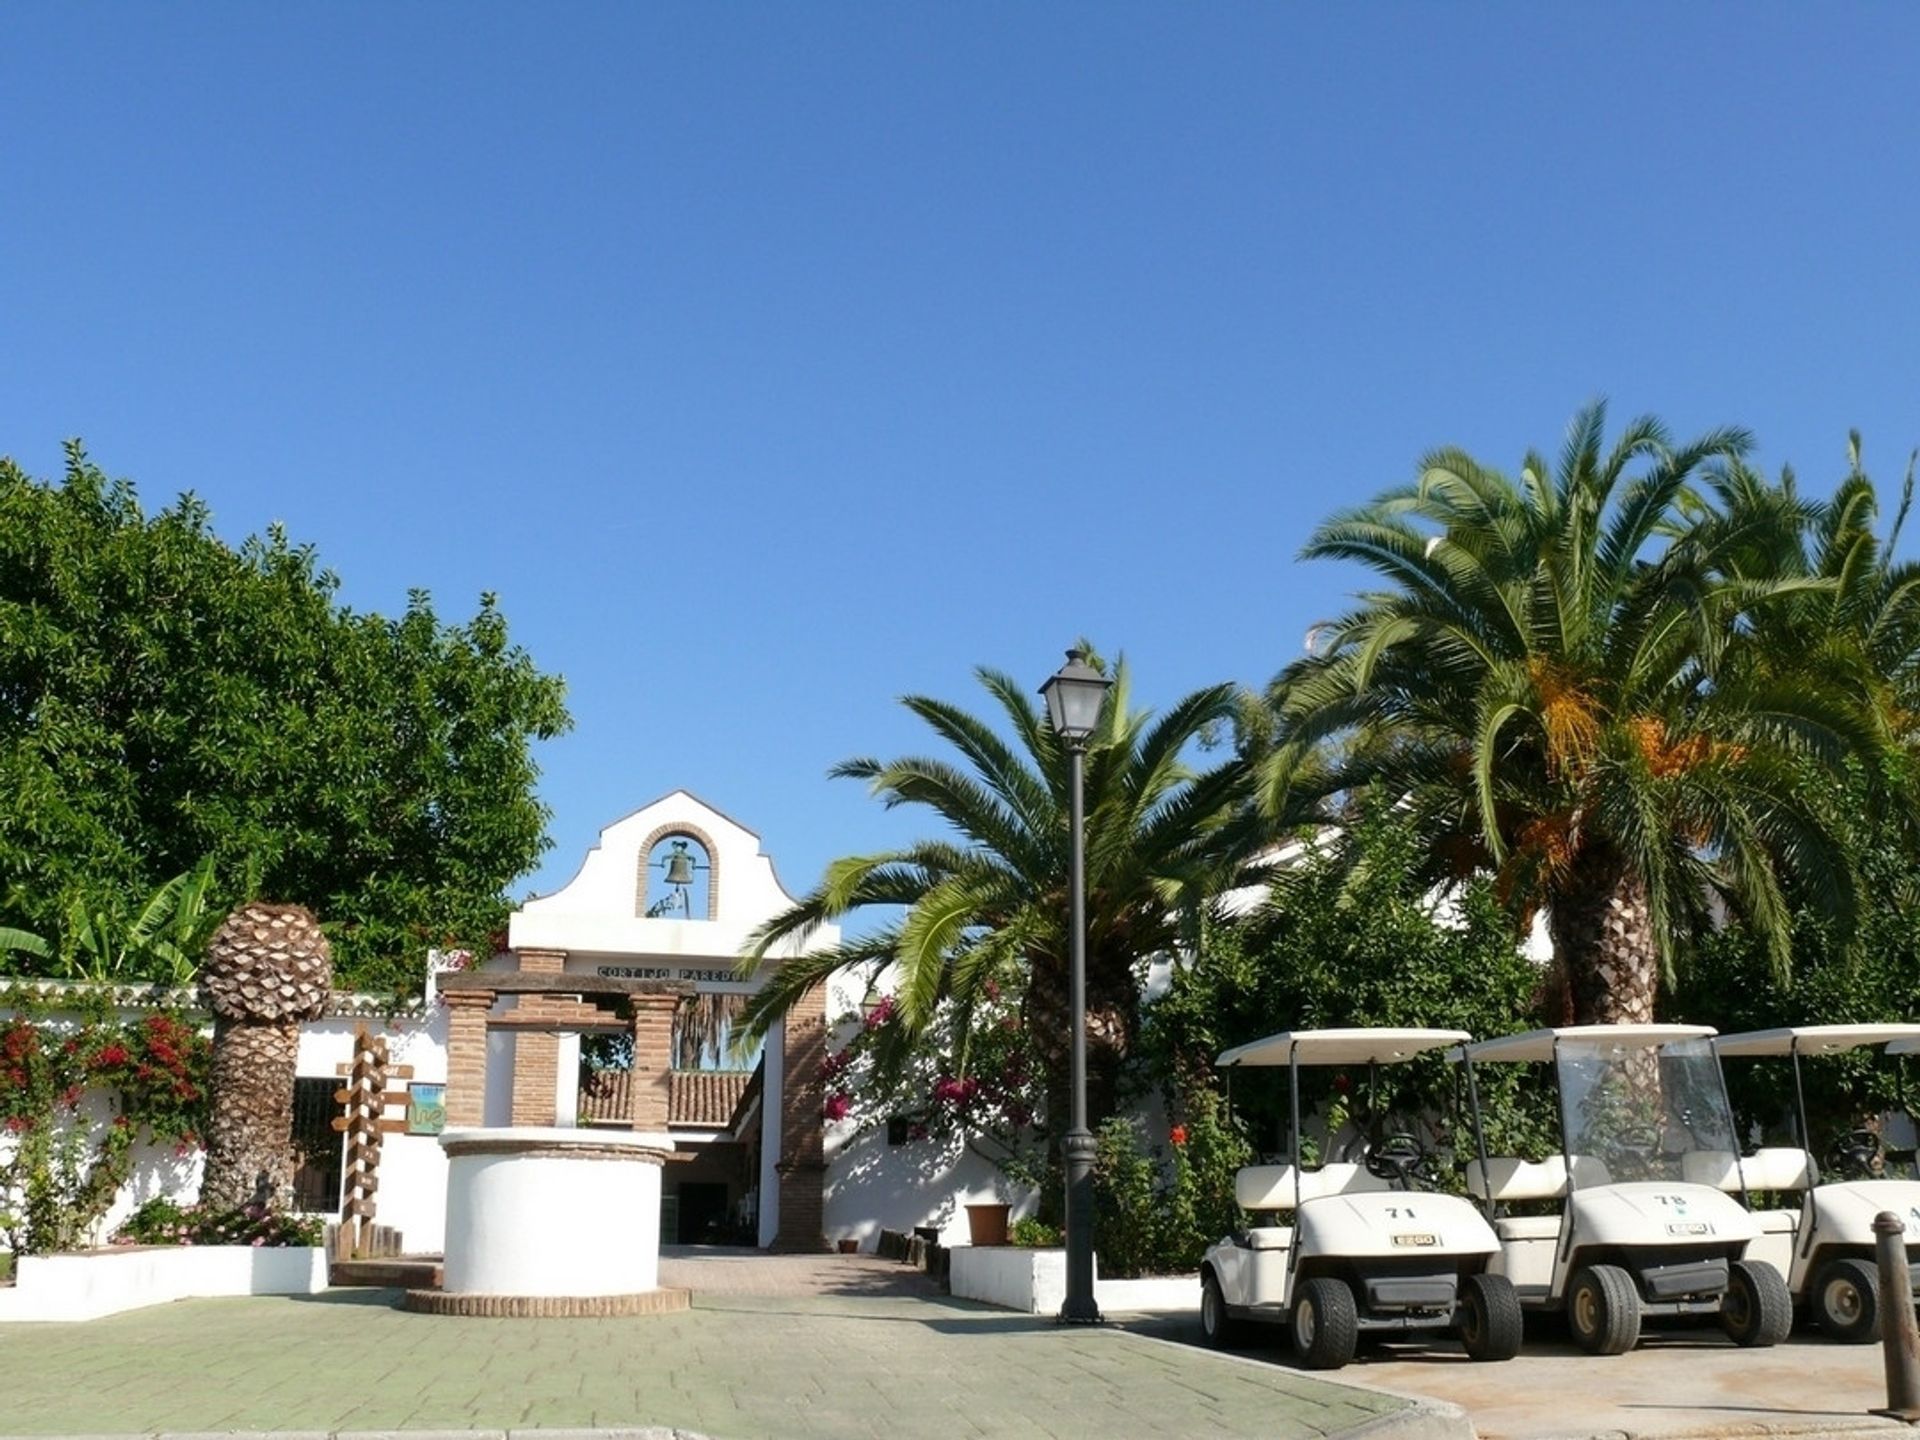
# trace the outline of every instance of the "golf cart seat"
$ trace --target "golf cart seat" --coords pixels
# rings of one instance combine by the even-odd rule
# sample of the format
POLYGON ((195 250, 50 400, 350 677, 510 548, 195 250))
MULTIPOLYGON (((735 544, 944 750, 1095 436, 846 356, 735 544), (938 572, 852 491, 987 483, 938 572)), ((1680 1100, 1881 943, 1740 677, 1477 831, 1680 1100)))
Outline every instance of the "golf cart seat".
MULTIPOLYGON (((1293 1211, 1296 1203, 1294 1166, 1286 1164, 1242 1167, 1236 1174, 1235 1193, 1238 1204, 1244 1209, 1293 1211)), ((1312 1171, 1302 1171, 1298 1178, 1298 1199, 1300 1203, 1332 1195, 1390 1191, 1390 1182, 1372 1175, 1357 1163, 1330 1163, 1312 1171)))
POLYGON ((1729 1193, 1740 1190, 1743 1175, 1748 1190, 1775 1192, 1804 1192, 1817 1182, 1817 1169, 1809 1153, 1799 1147, 1761 1147, 1752 1156, 1737 1160, 1730 1151, 1697 1151, 1686 1154, 1681 1161, 1684 1181, 1712 1186, 1729 1193))
MULTIPOLYGON (((1564 1156, 1554 1155, 1536 1162, 1514 1157, 1491 1157, 1483 1164, 1478 1159, 1468 1162, 1465 1176, 1468 1193, 1478 1199, 1500 1202, 1559 1199, 1570 1190, 1568 1167, 1564 1156)), ((1611 1181, 1606 1165, 1597 1156, 1577 1155, 1573 1157, 1573 1179, 1582 1187, 1605 1185, 1611 1181)), ((1557 1227, 1556 1217, 1533 1217, 1550 1219, 1557 1227)))
POLYGON ((1493 1222, 1495 1233, 1502 1241, 1529 1240, 1553 1240, 1558 1238, 1560 1222, 1559 1215, 1538 1215, 1534 1216, 1509 1216, 1496 1218, 1493 1222))
POLYGON ((1247 1248, 1258 1251, 1285 1251, 1290 1248, 1294 1231, 1292 1226, 1263 1226, 1251 1228, 1245 1232, 1247 1248))

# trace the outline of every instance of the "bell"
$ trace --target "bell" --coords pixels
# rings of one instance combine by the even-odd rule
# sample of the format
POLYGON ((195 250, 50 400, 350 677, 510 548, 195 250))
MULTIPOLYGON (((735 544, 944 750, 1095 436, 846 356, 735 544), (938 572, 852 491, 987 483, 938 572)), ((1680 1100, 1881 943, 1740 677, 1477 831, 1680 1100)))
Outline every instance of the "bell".
POLYGON ((693 880, 693 865, 690 855, 682 848, 676 848, 666 859, 666 884, 680 886, 690 885, 693 880))

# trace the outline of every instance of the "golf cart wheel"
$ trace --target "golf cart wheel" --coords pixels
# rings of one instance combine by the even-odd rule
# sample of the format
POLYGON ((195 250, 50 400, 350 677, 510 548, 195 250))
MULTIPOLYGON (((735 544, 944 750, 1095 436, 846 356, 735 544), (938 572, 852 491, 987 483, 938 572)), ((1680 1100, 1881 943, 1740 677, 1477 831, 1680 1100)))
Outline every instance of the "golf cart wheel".
POLYGON ((1809 1298, 1815 1319, 1820 1329, 1837 1340, 1847 1343, 1866 1343, 1880 1339, 1882 1319, 1877 1268, 1871 1262, 1856 1258, 1845 1258, 1826 1262, 1816 1273, 1809 1298))
POLYGON ((1245 1344, 1248 1338, 1246 1323, 1229 1316, 1223 1293, 1217 1277, 1210 1272, 1203 1276, 1200 1315, 1202 1335, 1208 1345, 1215 1348, 1229 1348, 1245 1344))
POLYGON ((1350 1362, 1356 1351, 1358 1336, 1358 1312, 1353 1292, 1345 1282, 1331 1277, 1317 1277, 1306 1282, 1294 1304, 1292 1315, 1292 1337, 1297 1357, 1310 1369, 1337 1369, 1350 1362))
POLYGON ((1516 1291, 1507 1277, 1483 1272, 1467 1277, 1461 1289, 1462 1317, 1459 1326, 1460 1338, 1469 1356, 1477 1361, 1501 1361, 1513 1358, 1519 1353, 1523 1338, 1523 1315, 1516 1291))
POLYGON ((1567 1297, 1568 1324, 1576 1342, 1591 1355, 1615 1355, 1627 1352, 1637 1344, 1641 1325, 1641 1309, 1637 1290, 1629 1273, 1621 1267, 1605 1264, 1582 1267, 1574 1273, 1567 1297))
POLYGON ((1764 1347, 1778 1344, 1786 1338, 1792 1326, 1792 1300, 1784 1279, 1776 1268, 1765 1261, 1742 1259, 1731 1263, 1728 1288, 1723 1298, 1721 1316, 1723 1329, 1736 1344, 1747 1347, 1764 1347))

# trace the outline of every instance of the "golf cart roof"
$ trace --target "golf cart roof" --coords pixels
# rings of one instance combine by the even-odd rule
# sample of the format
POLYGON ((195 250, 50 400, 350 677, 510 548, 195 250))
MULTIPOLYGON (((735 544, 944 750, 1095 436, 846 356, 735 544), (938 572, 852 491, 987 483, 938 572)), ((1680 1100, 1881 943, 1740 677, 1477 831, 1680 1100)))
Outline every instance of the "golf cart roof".
POLYGON ((1711 1037, 1716 1033, 1712 1027, 1668 1024, 1618 1024, 1543 1028, 1479 1042, 1466 1047, 1466 1053, 1473 1061, 1516 1062, 1539 1062, 1553 1059, 1556 1041, 1608 1043, 1621 1048, 1657 1048, 1673 1042, 1711 1037))
POLYGON ((1463 1031, 1432 1029, 1351 1028, 1284 1032, 1224 1051, 1217 1062, 1222 1066, 1286 1066, 1296 1053, 1300 1065, 1341 1065, 1399 1062, 1430 1050, 1467 1043, 1472 1037, 1463 1031))
MULTIPOLYGON (((1886 1023, 1882 1024, 1841 1024, 1786 1027, 1727 1035, 1716 1040, 1715 1048, 1722 1056, 1749 1057, 1786 1055, 1796 1050, 1802 1055, 1831 1054, 1858 1048, 1905 1041, 1908 1048, 1920 1049, 1920 1024, 1886 1023)), ((1902 1052, 1890 1046, 1890 1054, 1902 1052)))

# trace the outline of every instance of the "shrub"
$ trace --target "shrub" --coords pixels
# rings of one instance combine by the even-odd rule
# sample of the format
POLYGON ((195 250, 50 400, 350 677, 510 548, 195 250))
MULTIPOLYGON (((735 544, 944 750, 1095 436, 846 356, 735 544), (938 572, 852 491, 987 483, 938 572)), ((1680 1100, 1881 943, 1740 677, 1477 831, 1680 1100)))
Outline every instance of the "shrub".
POLYGON ((0 1166, 0 1233, 17 1253, 44 1253, 83 1246, 131 1170, 132 1145, 143 1135, 184 1155, 198 1145, 204 1122, 211 1046, 187 1020, 157 1013, 132 1024, 96 1019, 68 1032, 22 1016, 0 1023, 0 1137, 12 1142, 0 1166), (89 1090, 109 1092, 116 1112, 109 1123, 93 1124, 83 1106, 89 1090))
POLYGON ((319 1218, 273 1211, 254 1205, 219 1212, 198 1207, 183 1208, 163 1197, 147 1202, 128 1219, 114 1236, 115 1243, 145 1245, 246 1245, 256 1247, 319 1246, 324 1240, 324 1221, 319 1218))
POLYGON ((1009 1239, 1014 1246, 1029 1248, 1049 1248, 1061 1246, 1064 1236, 1059 1228, 1035 1217, 1027 1217, 1014 1222, 1010 1228, 1009 1239))

